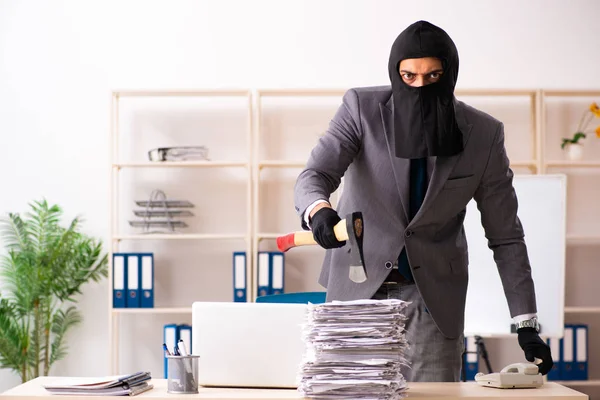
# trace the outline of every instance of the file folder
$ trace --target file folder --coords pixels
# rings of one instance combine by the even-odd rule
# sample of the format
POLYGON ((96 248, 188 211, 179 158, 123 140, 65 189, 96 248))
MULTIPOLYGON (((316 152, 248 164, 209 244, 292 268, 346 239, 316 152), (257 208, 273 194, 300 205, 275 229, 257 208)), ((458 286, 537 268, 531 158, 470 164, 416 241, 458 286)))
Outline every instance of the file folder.
POLYGON ((270 290, 269 294, 273 295, 280 294, 284 294, 284 254, 281 252, 270 252, 270 273, 271 279, 270 286, 270 290))
POLYGON ((138 254, 141 259, 140 266, 140 273, 141 291, 140 306, 143 308, 154 308, 154 260, 153 253, 138 254))
POLYGON ((476 342, 474 336, 469 336, 465 338, 465 350, 466 354, 464 355, 465 359, 464 366, 465 364, 465 376, 467 381, 472 381, 474 380, 479 368, 478 363, 478 356, 476 342))
POLYGON ((114 253, 113 256, 113 308, 126 308, 126 284, 127 286, 126 262, 125 255, 120 253, 114 253))
MULTIPOLYGON (((176 324, 168 324, 164 326, 163 339, 163 343, 165 343, 170 352, 173 353, 176 344, 178 340, 178 336, 177 332, 178 332, 176 324)), ((167 379, 168 377, 168 360, 166 356, 163 351, 164 361, 164 378, 167 379)))
POLYGON ((180 324, 182 325, 178 325, 177 330, 178 334, 177 335, 177 341, 182 340, 183 340, 184 343, 187 350, 189 354, 193 354, 192 343, 192 328, 190 325, 184 324, 180 324))
POLYGON ((574 337, 575 341, 574 347, 575 357, 575 363, 573 373, 574 380, 588 380, 588 326, 583 324, 578 324, 573 327, 575 331, 574 337))
POLYGON ((561 338, 563 351, 562 356, 562 369, 560 370, 561 380, 574 380, 573 374, 574 368, 574 345, 573 330, 573 326, 569 324, 566 324, 564 330, 564 335, 562 339, 561 338))
POLYGON ((558 338, 548 338, 546 341, 550 348, 553 361, 553 365, 552 369, 548 372, 547 377, 548 380, 561 380, 561 369, 562 357, 561 340, 558 338))
POLYGON ((246 259, 246 252, 233 252, 233 275, 234 297, 234 302, 247 302, 246 277, 247 266, 246 259))
POLYGON ((139 259, 137 254, 127 254, 127 294, 126 306, 129 308, 140 308, 140 298, 139 259))
POLYGON ((270 291, 270 257, 269 252, 258 252, 258 259, 257 274, 258 272, 257 296, 262 296, 269 295, 270 291))

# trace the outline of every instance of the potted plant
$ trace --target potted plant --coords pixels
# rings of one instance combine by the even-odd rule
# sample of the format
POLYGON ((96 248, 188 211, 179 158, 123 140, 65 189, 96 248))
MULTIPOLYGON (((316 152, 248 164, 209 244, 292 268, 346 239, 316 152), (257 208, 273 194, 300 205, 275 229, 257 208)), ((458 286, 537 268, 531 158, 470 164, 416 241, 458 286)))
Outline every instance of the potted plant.
POLYGON ((82 219, 76 216, 65 228, 60 224, 61 208, 55 204, 51 206, 45 200, 32 202, 29 210, 23 218, 19 214, 11 213, 0 221, 6 251, 0 263, 0 338, 0 368, 12 369, 19 374, 23 382, 41 375, 47 375, 52 365, 67 355, 66 335, 71 328, 81 322, 82 317, 74 305, 76 294, 81 294, 81 286, 91 281, 98 281, 108 275, 107 255, 102 253, 101 242, 84 234, 80 230, 82 219))
MULTIPOLYGON (((600 118, 600 109, 595 102, 590 105, 589 109, 585 110, 580 119, 577 129, 572 138, 563 138, 562 141, 561 148, 567 151, 567 157, 571 160, 579 160, 583 158, 583 146, 580 140, 585 139, 589 133, 595 132, 587 129, 594 116, 600 118)), ((596 136, 600 138, 600 125, 595 130, 596 136)))

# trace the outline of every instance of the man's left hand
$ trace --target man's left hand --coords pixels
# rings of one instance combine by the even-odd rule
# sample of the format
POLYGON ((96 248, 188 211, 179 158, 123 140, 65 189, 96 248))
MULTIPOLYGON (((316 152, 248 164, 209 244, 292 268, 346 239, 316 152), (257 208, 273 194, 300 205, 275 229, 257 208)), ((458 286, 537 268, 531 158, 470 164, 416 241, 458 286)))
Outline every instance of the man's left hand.
POLYGON ((518 341, 525 354, 525 358, 530 362, 534 362, 536 358, 543 360, 538 366, 538 370, 542 375, 546 375, 551 370, 553 363, 550 347, 542 340, 537 332, 534 328, 527 327, 517 329, 518 337, 518 341))

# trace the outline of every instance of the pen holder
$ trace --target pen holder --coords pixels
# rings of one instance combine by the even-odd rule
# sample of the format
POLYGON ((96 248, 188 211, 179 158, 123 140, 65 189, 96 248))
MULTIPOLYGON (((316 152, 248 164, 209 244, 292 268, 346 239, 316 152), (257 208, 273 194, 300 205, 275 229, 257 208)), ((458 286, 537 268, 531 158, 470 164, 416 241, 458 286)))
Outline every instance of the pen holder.
POLYGON ((199 356, 197 355, 178 356, 172 355, 166 356, 168 360, 167 381, 167 393, 190 394, 198 393, 198 364, 199 356))

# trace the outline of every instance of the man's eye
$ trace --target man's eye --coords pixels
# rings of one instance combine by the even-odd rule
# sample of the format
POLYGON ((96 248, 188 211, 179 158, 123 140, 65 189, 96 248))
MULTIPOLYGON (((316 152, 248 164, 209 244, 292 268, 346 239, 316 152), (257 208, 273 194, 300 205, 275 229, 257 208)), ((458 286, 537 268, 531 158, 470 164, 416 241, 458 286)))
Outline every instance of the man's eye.
POLYGON ((437 72, 433 72, 435 73, 432 73, 428 76, 432 79, 437 79, 439 78, 441 74, 437 72))
POLYGON ((414 77, 414 75, 409 73, 405 73, 402 75, 404 79, 409 80, 413 79, 414 77))

